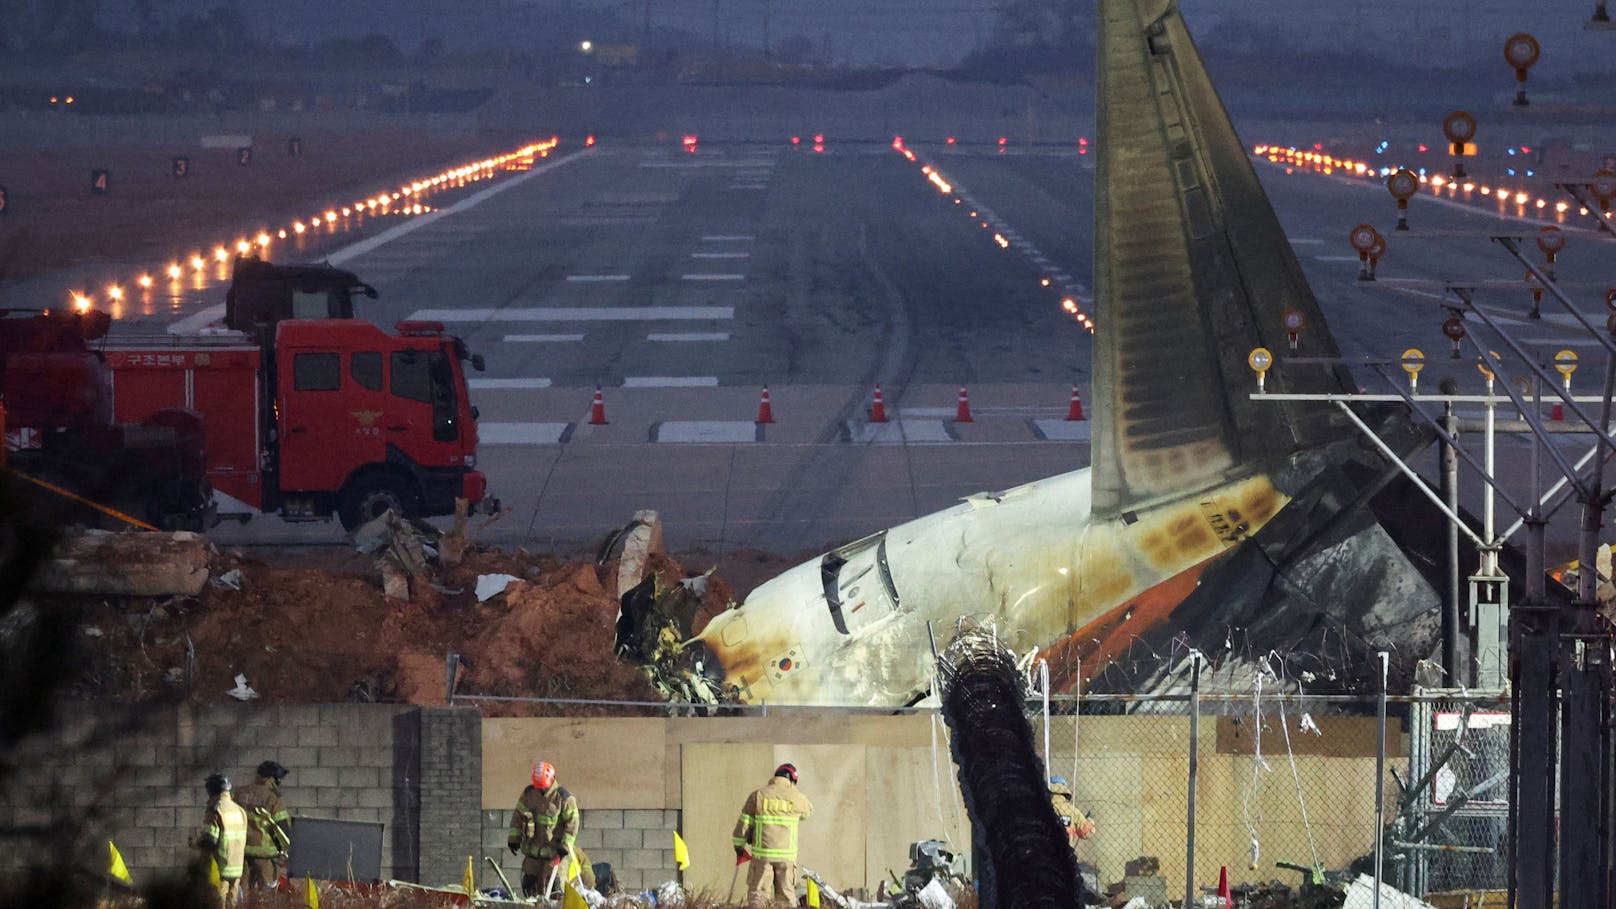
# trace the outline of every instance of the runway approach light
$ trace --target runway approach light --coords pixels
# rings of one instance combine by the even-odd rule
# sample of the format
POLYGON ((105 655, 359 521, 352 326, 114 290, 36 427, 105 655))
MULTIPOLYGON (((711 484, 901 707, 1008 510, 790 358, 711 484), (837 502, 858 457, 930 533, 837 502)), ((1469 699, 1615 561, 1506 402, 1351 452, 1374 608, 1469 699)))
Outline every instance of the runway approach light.
POLYGON ((1258 394, 1265 393, 1265 385, 1266 375, 1273 364, 1273 358, 1271 353, 1267 348, 1259 347, 1252 350, 1248 356, 1247 363, 1257 376, 1258 394))
POLYGON ((1418 348, 1409 348, 1402 353, 1400 364, 1409 377, 1410 385, 1410 394, 1417 394, 1418 373, 1424 368, 1425 355, 1418 348))
POLYGON ((1536 242, 1540 250, 1544 253, 1547 266, 1546 270, 1549 278, 1553 279, 1555 275, 1555 266, 1557 254, 1563 250, 1566 240, 1566 235, 1557 227, 1550 224, 1541 228, 1536 242))
POLYGON ((1451 359, 1457 360, 1461 358, 1460 351, 1460 343, 1467 333, 1463 318, 1458 315, 1453 315, 1444 321, 1442 328, 1443 333, 1452 343, 1451 359))
POLYGON ((1513 103, 1517 106, 1525 106, 1529 104, 1526 95, 1525 86, 1528 70, 1538 61, 1541 51, 1540 43, 1532 35, 1523 32, 1512 35, 1505 41, 1504 52, 1505 60, 1515 69, 1515 77, 1518 84, 1518 90, 1513 103))
POLYGON ((1282 314, 1281 321, 1286 330, 1291 351, 1297 351, 1299 344, 1299 339, 1306 326, 1305 316, 1299 308, 1289 306, 1282 314))
POLYGON ((183 271, 181 266, 177 263, 172 263, 167 267, 166 272, 169 278, 175 280, 179 279, 182 275, 183 271))
POLYGON ((1463 164, 1463 160, 1468 145, 1476 134, 1476 122, 1473 116, 1462 110, 1454 110, 1443 119, 1443 131, 1450 144, 1454 161, 1453 179, 1457 181, 1462 180, 1467 176, 1463 164))
POLYGON ((91 308, 92 302, 89 297, 76 291, 71 293, 71 298, 74 309, 81 313, 86 312, 91 308))
POLYGON ((114 301, 122 301, 125 292, 121 286, 114 284, 107 287, 107 294, 109 298, 114 301))
POLYGON ((1477 356, 1477 369, 1487 382, 1489 393, 1496 379, 1497 367, 1501 360, 1500 355, 1495 351, 1488 350, 1484 356, 1477 356))
POLYGON ((206 260, 199 254, 193 254, 190 259, 190 265, 194 271, 200 271, 206 266, 206 260))
POLYGON ((1359 281, 1374 281, 1374 275, 1369 260, 1376 243, 1381 240, 1381 236, 1371 224, 1361 223, 1352 229, 1349 235, 1349 242, 1359 255, 1360 263, 1359 281))
POLYGON ((138 285, 143 288, 150 288, 153 284, 153 279, 150 274, 142 274, 137 280, 138 285))
POLYGON ((1594 178, 1589 184, 1589 190, 1599 202, 1599 206, 1602 214, 1609 212, 1611 199, 1616 198, 1616 171, 1603 169, 1594 173, 1594 178))
POLYGON ((1401 231, 1408 230, 1407 219, 1408 201, 1417 193, 1420 181, 1413 172, 1405 168, 1401 168, 1387 177, 1387 190, 1398 202, 1398 222, 1395 229, 1401 231))
POLYGON ((1564 349, 1555 354, 1553 363, 1554 367, 1562 376, 1565 391, 1569 394, 1571 390, 1571 382, 1572 374, 1577 370, 1579 355, 1570 349, 1564 349))

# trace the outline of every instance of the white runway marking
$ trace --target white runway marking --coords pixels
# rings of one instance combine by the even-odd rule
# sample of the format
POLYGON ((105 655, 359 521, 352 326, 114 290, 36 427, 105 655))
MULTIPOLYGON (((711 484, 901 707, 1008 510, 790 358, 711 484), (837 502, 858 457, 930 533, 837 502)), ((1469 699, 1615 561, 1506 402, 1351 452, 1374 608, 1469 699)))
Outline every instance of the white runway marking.
POLYGON ((700 238, 705 242, 751 242, 756 239, 754 235, 740 235, 705 235, 700 238))
POLYGON ((1324 243, 1324 239, 1314 238, 1291 238, 1290 241, 1293 245, 1320 245, 1324 243))
POLYGON ((1360 261, 1357 255, 1316 255, 1313 257, 1316 261, 1329 263, 1344 262, 1358 263, 1360 261))
POLYGON ((690 254, 692 258, 705 259, 742 259, 749 258, 751 254, 748 252, 695 252, 690 254))
POLYGON ((568 439, 573 425, 565 422, 542 423, 478 423, 478 440, 481 445, 531 445, 560 444, 568 439))
POLYGON ((737 421, 665 421, 654 425, 653 438, 655 442, 678 443, 752 443, 760 441, 761 428, 757 423, 737 421))
POLYGON ((712 282, 717 281, 726 282, 741 281, 745 280, 744 274, 728 273, 719 274, 699 273, 696 274, 682 274, 681 279, 685 281, 705 281, 712 282))
POLYGON ((700 387, 716 387, 718 383, 718 378, 714 376, 660 377, 631 377, 624 378, 623 388, 677 388, 700 387))
POLYGON ((625 282, 629 280, 630 276, 626 274, 603 274, 599 275, 568 275, 566 279, 568 282, 583 283, 614 282, 625 282))
POLYGON ((483 308, 419 310, 410 319, 458 323, 495 321, 534 322, 627 321, 728 320, 734 319, 734 307, 708 306, 654 306, 650 307, 594 307, 542 308, 534 307, 493 309, 483 308))
POLYGON ((474 390, 542 389, 551 387, 551 380, 547 378, 474 378, 467 380, 467 388, 474 390))
POLYGON ((584 340, 585 334, 579 333, 577 334, 508 334, 502 339, 506 342, 527 343, 578 342, 584 340))
POLYGON ((726 341, 730 338, 729 333, 717 332, 694 332, 690 333, 651 333, 647 336, 647 340, 655 342, 703 342, 726 341))

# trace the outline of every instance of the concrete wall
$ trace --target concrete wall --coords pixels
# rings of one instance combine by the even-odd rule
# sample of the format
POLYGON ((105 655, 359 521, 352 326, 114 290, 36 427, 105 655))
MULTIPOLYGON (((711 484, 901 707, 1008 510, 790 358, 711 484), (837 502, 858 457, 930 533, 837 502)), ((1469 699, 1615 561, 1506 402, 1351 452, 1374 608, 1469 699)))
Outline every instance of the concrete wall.
POLYGON ((246 786, 260 761, 275 760, 292 770, 283 784, 283 796, 294 817, 315 817, 383 823, 383 875, 410 880, 455 866, 448 879, 458 880, 466 852, 459 840, 476 836, 480 761, 479 719, 475 711, 425 710, 405 705, 346 705, 184 708, 131 715, 112 711, 74 718, 54 736, 28 741, 14 754, 0 794, 0 826, 45 825, 53 832, 0 852, 0 872, 62 850, 81 849, 92 867, 104 861, 106 839, 116 843, 138 881, 180 866, 190 854, 184 843, 200 824, 205 803, 204 778, 216 768, 246 786), (417 831, 447 830, 449 837, 430 835, 425 855, 417 846, 417 831), (72 826, 76 821, 88 825, 76 838, 72 826))

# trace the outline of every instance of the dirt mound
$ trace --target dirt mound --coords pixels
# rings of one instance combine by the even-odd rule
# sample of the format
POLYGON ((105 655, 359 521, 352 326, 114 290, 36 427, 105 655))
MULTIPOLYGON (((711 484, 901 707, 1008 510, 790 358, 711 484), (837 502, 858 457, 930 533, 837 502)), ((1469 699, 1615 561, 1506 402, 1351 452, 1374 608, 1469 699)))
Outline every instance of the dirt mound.
MULTIPOLYGON (((617 566, 559 559, 526 551, 471 547, 460 564, 414 580, 412 601, 385 598, 373 560, 348 550, 310 550, 251 554, 235 551, 216 555, 209 585, 199 597, 158 599, 40 598, 40 607, 83 610, 77 696, 140 702, 222 702, 241 674, 263 703, 374 701, 442 705, 446 691, 446 655, 453 651, 463 658, 457 693, 546 698, 656 701, 661 699, 637 668, 618 662, 612 654, 618 603, 611 589, 617 566), (504 573, 518 578, 502 593, 479 604, 474 593, 479 575, 504 573)), ((653 556, 651 568, 665 586, 707 570, 709 554, 692 556, 693 571, 669 556, 653 556)), ((734 587, 716 575, 709 579, 697 621, 698 627, 736 598, 734 587)), ((777 573, 786 561, 754 553, 728 556, 745 577, 777 573)), ((600 709, 480 702, 487 714, 585 713, 600 709)))

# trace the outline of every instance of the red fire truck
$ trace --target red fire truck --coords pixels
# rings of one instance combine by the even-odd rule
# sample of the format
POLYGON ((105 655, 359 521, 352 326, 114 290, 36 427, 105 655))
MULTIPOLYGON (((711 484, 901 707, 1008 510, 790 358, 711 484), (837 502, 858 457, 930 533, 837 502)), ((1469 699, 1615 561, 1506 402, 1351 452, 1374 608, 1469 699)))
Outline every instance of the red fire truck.
POLYGON ((206 441, 207 473, 223 516, 247 517, 256 512, 276 512, 291 521, 328 520, 334 513, 349 530, 389 509, 411 518, 453 513, 456 498, 468 498, 477 508, 491 510, 498 504, 487 497, 485 476, 476 469, 476 410, 470 405, 462 363, 482 364, 459 339, 446 336, 442 323, 401 321, 392 334, 367 321, 347 319, 290 320, 272 326, 273 338, 254 342, 231 330, 197 336, 108 340, 103 352, 112 375, 113 418, 116 423, 141 423, 158 413, 179 409, 199 413, 206 441))

